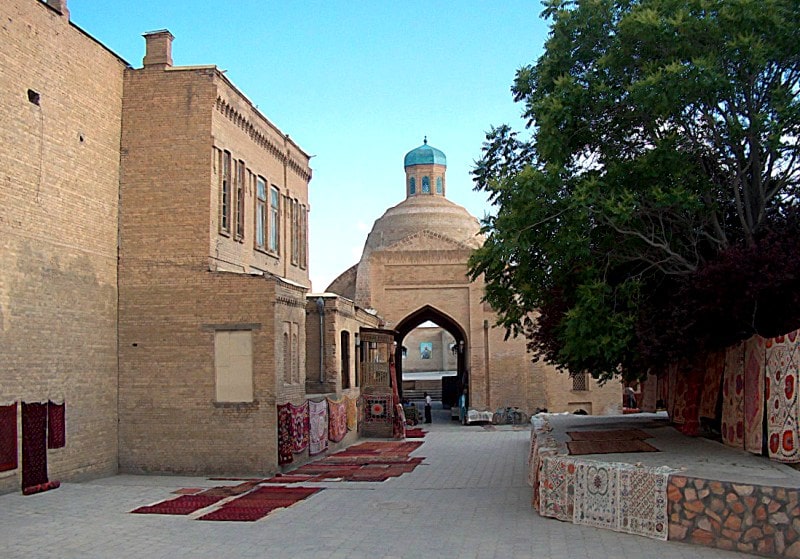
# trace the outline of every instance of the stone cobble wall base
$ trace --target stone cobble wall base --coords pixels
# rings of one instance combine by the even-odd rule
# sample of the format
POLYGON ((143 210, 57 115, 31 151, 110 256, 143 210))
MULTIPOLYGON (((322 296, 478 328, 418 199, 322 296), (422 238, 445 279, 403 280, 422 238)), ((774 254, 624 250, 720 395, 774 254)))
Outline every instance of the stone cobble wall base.
POLYGON ((773 557, 800 558, 800 490, 796 489, 731 483, 671 475, 668 488, 669 514, 669 540, 697 544, 773 557))

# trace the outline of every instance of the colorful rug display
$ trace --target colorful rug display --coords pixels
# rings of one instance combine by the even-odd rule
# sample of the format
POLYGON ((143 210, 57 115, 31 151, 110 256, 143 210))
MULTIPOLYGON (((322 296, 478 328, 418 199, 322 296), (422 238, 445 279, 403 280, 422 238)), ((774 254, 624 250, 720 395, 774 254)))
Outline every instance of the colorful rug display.
POLYGON ((706 360, 706 365, 700 401, 699 414, 702 417, 714 419, 716 417, 717 405, 719 395, 724 373, 725 361, 725 353, 720 351, 709 354, 706 360))
POLYGON ((217 509, 199 517, 199 520, 212 521, 228 521, 251 522, 262 518, 274 510, 287 507, 307 498, 323 488, 295 487, 282 487, 272 486, 270 487, 261 487, 236 499, 227 502, 217 509))
POLYGON ((757 335, 744 342, 744 400, 743 404, 744 422, 744 446, 747 451, 760 455, 762 451, 762 440, 764 409, 765 359, 765 339, 757 335))
POLYGON ((574 504, 573 523, 614 530, 618 529, 619 509, 619 495, 618 476, 619 470, 615 464, 583 461, 576 464, 575 473, 574 504))
POLYGON ((347 421, 346 406, 344 400, 334 400, 327 398, 327 405, 328 403, 329 431, 328 436, 330 441, 335 442, 339 442, 347 435, 347 421))
POLYGON ((0 406, 0 472, 4 471, 15 470, 18 466, 17 427, 17 402, 4 406, 0 406))
POLYGON ((29 487, 48 483, 47 464, 47 403, 28 403, 22 402, 22 489, 29 487))
POLYGON ((65 403, 56 403, 49 400, 47 412, 48 413, 47 432, 47 449, 56 449, 65 447, 66 441, 65 416, 65 403))
POLYGON ((643 468, 627 464, 620 464, 618 476, 619 500, 619 509, 617 530, 622 532, 640 535, 656 539, 667 540, 668 532, 668 517, 667 494, 668 481, 670 470, 666 468, 643 468))
POLYGON ((310 427, 309 444, 309 455, 315 455, 324 452, 328 447, 328 411, 327 400, 319 402, 309 401, 309 423, 310 427))
POLYGON ((541 457, 540 469, 538 477, 539 496, 538 511, 543 516, 554 518, 564 521, 572 521, 574 512, 574 493, 576 468, 575 461, 563 456, 554 455, 541 457))
POLYGON ((742 343, 726 349, 723 382, 723 405, 721 427, 723 443, 731 447, 744 448, 744 368, 743 364, 744 354, 744 347, 742 343))
POLYGON ((356 397, 345 396, 347 429, 350 431, 353 431, 357 429, 358 414, 357 399, 356 397))
POLYGON ((287 475, 275 477, 267 481, 279 483, 323 481, 367 481, 380 482, 412 471, 425 459, 421 457, 409 457, 410 453, 421 446, 423 441, 409 441, 395 442, 371 441, 359 444, 311 463, 301 466, 287 475))
POLYGON ((278 465, 284 465, 293 462, 293 454, 292 419, 291 404, 287 403, 281 405, 277 405, 278 452, 278 465))
POLYGON ((769 457, 775 460, 788 463, 800 463, 800 455, 798 435, 798 419, 800 415, 800 404, 797 393, 798 371, 800 367, 800 338, 797 330, 786 335, 770 339, 766 342, 766 373, 768 385, 766 390, 767 404, 767 436, 769 457))
POLYGON ((566 442, 570 455, 604 454, 619 453, 658 452, 658 449, 641 439, 619 439, 621 440, 571 441, 566 442))
POLYGON ((310 431, 309 418, 309 407, 308 400, 301 405, 297 406, 290 404, 292 427, 292 451, 295 453, 300 453, 306 450, 309 445, 309 435, 310 431))

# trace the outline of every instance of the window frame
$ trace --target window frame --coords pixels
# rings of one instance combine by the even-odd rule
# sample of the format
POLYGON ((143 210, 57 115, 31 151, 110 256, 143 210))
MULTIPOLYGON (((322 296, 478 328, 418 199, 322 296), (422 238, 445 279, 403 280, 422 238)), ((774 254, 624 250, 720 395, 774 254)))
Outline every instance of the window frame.
POLYGON ((254 244, 257 249, 267 251, 268 213, 268 208, 269 186, 268 181, 260 175, 255 175, 255 193, 254 200, 255 206, 254 219, 255 223, 254 232, 254 244), (263 197, 261 196, 262 190, 263 185, 263 197))
POLYGON ((281 242, 280 227, 281 194, 278 187, 274 184, 270 186, 269 195, 269 205, 268 224, 267 251, 279 255, 281 242))
POLYGON ((219 225, 219 232, 229 237, 231 230, 231 167, 233 160, 231 152, 227 150, 222 150, 220 157, 220 167, 219 190, 220 199, 219 204, 220 205, 219 212, 220 216, 219 225))

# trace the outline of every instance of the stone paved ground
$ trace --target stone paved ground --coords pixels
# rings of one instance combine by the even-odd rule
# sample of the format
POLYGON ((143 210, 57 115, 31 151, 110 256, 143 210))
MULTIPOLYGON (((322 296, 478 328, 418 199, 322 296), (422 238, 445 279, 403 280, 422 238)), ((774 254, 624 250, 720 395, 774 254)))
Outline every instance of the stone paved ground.
POLYGON ((124 475, 81 483, 65 483, 59 489, 32 496, 9 494, 0 496, 0 556, 4 558, 167 558, 172 559, 285 558, 528 558, 577 559, 588 558, 743 558, 749 555, 616 533, 539 517, 530 506, 531 491, 525 481, 530 431, 503 427, 490 431, 478 426, 462 427, 448 420, 445 412, 439 411, 423 445, 411 455, 427 457, 414 472, 380 483, 356 482, 325 482, 325 490, 254 523, 204 522, 183 517, 128 514, 131 509, 174 496, 170 492, 181 487, 210 487, 221 483, 202 478, 124 475))

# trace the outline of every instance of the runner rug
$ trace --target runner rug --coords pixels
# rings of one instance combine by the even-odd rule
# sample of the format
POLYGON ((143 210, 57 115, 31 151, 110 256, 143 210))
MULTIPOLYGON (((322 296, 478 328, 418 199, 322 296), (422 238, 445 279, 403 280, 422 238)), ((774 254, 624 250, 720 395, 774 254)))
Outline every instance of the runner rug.
POLYGON ((18 466, 17 443, 17 405, 16 402, 10 405, 0 406, 0 472, 4 471, 15 470, 18 466))
POLYGON ((292 414, 291 409, 291 404, 287 403, 277 406, 278 434, 278 465, 284 465, 293 462, 292 414))
POLYGON ((315 455, 324 452, 328 447, 328 409, 326 399, 319 402, 309 401, 309 421, 310 425, 309 448, 309 455, 315 455))
POLYGON ((216 510, 210 512, 199 517, 199 520, 214 521, 228 521, 251 522, 262 518, 274 510, 290 506, 323 489, 322 488, 294 487, 269 486, 259 488, 247 494, 226 503, 216 510))
POLYGON ((140 507, 130 512, 137 514, 156 514, 179 515, 187 515, 216 503, 225 497, 221 495, 216 495, 194 494, 192 495, 184 495, 152 505, 140 507))
POLYGON ((744 344, 738 344, 726 350, 724 375, 723 376, 723 404, 721 428, 723 443, 731 447, 744 448, 744 413, 743 409, 744 387, 744 369, 743 364, 744 344))
POLYGON ((627 440, 653 438, 651 435, 640 429, 615 429, 613 430, 577 431, 570 431, 566 434, 574 441, 596 441, 619 440, 627 440))
POLYGON ((605 454, 616 453, 657 452, 658 449, 646 442, 640 439, 632 439, 624 440, 591 440, 569 441, 566 443, 569 450, 569 455, 605 454))
POLYGON ((329 419, 329 440, 333 442, 339 442, 347 435, 347 421, 346 406, 343 400, 334 400, 327 398, 329 419))
POLYGON ((310 430, 309 421, 309 407, 308 400, 301 405, 297 406, 290 404, 292 423, 292 451, 295 453, 301 453, 307 449, 309 445, 309 434, 310 430))
POLYGON ((778 461, 790 463, 800 462, 800 456, 798 448, 798 418, 800 414, 800 406, 797 393, 798 371, 800 367, 800 358, 798 330, 789 334, 767 340, 766 349, 768 387, 767 391, 768 403, 768 411, 767 428, 769 457, 778 461))
POLYGON ((762 441, 764 409, 765 361, 765 339, 757 335, 752 337, 745 342, 744 357, 744 400, 743 404, 744 422, 744 448, 749 452, 760 455, 762 451, 762 441))

